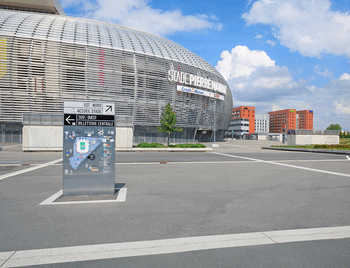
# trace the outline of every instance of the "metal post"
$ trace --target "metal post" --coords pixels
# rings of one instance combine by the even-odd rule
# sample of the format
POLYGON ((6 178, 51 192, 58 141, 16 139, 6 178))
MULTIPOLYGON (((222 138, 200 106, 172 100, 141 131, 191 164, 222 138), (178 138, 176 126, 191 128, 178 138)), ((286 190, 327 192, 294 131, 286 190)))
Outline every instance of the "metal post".
POLYGON ((290 120, 286 119, 287 122, 285 130, 286 130, 286 132, 285 137, 287 143, 287 139, 288 129, 289 121, 290 120))
POLYGON ((216 137, 216 117, 215 119, 216 115, 216 100, 214 100, 214 143, 215 145, 216 137))

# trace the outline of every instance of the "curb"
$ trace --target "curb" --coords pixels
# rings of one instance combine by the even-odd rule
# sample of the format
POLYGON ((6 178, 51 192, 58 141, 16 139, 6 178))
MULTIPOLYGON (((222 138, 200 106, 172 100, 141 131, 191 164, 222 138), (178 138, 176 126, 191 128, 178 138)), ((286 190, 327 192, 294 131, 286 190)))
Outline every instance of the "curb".
POLYGON ((298 151, 303 152, 320 153, 338 154, 345 155, 350 155, 350 150, 340 150, 322 149, 317 149, 291 148, 273 147, 262 147, 262 149, 278 150, 287 151, 298 151))
POLYGON ((209 152, 213 151, 212 148, 115 148, 115 151, 118 152, 209 152))

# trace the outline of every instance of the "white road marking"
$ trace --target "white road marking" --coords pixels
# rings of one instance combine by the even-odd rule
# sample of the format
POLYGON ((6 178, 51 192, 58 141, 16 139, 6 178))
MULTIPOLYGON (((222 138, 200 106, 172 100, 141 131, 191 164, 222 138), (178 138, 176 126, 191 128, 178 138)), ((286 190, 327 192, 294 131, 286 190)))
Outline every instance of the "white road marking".
POLYGON ((5 252, 1 253, 0 251, 0 267, 16 252, 14 251, 10 251, 12 252, 5 252))
POLYGON ((0 176, 0 181, 7 178, 18 175, 35 170, 57 163, 63 160, 63 158, 61 158, 47 163, 35 166, 29 168, 14 172, 10 173, 0 176))
MULTIPOLYGON (((18 144, 20 145, 14 145, 2 147, 2 149, 7 148, 13 147, 22 146, 22 144, 18 144)), ((0 147, 1 147, 1 146, 0 145, 0 147)))
POLYGON ((322 170, 310 168, 299 166, 292 165, 275 162, 271 161, 267 161, 258 159, 251 158, 238 156, 220 153, 214 152, 211 153, 214 154, 222 155, 235 158, 245 159, 258 162, 266 163, 283 166, 300 169, 317 172, 334 175, 342 176, 346 177, 350 177, 350 174, 339 173, 337 172, 333 172, 322 170))
POLYGON ((119 192, 117 198, 117 202, 125 202, 126 198, 127 190, 127 188, 122 188, 118 190, 120 191, 119 192))
POLYGON ((349 161, 350 159, 350 157, 348 156, 346 156, 349 161))
MULTIPOLYGON (((222 164, 235 163, 253 163, 257 161, 251 162, 253 161, 209 161, 207 162, 169 162, 166 164, 219 164, 224 163, 222 164)), ((275 163, 282 162, 331 162, 348 161, 344 159, 321 159, 319 160, 280 160, 270 161, 273 162, 277 162, 275 163)), ((132 164, 134 163, 129 163, 132 164)))
POLYGON ((231 146, 240 147, 252 149, 263 150, 260 148, 256 148, 247 146, 243 146, 237 145, 226 144, 226 145, 231 146))
MULTIPOLYGON (((228 164, 247 163, 254 163, 251 161, 218 161, 190 162, 176 162, 171 161, 166 163, 169 164, 173 165, 180 164, 228 164)), ((315 160, 282 160, 270 161, 273 162, 330 162, 349 161, 345 159, 317 159, 315 160)), ((115 165, 148 165, 161 164, 159 163, 148 162, 139 163, 136 162, 132 163, 115 163, 115 165)))
MULTIPOLYGON (((252 163, 252 161, 217 161, 197 162, 180 162, 170 161, 166 163, 169 164, 173 164, 171 165, 178 164, 227 164, 246 163, 252 163)), ((314 160, 310 159, 311 160, 275 160, 270 162, 334 162, 349 161, 346 159, 318 159, 314 160)), ((131 163, 115 163, 115 165, 160 165, 160 163, 158 162, 135 162, 131 163)), ((22 166, 23 164, 4 164, 0 164, 0 168, 2 166, 22 166)), ((62 162, 58 164, 51 164, 51 166, 62 166, 62 162)), ((43 164, 25 164, 23 165, 37 166, 43 164)))
POLYGON ((54 204, 53 201, 55 200, 63 194, 63 190, 61 190, 59 191, 45 200, 38 205, 47 205, 54 204))
POLYGON ((118 188, 115 190, 119 189, 119 192, 117 198, 112 200, 103 200, 83 201, 79 201, 59 202, 53 202, 63 194, 63 190, 61 190, 56 193, 45 200, 38 205, 57 205, 76 204, 83 204, 100 203, 104 203, 121 202, 125 202, 126 198, 127 188, 118 188))
POLYGON ((317 228, 260 232, 222 235, 204 236, 157 240, 130 242, 78 246, 55 248, 15 251, 0 253, 2 259, 7 258, 2 267, 21 267, 26 266, 73 262, 128 257, 166 254, 204 250, 239 247, 285 243, 294 242, 311 241, 350 238, 350 226, 343 226, 339 227, 317 228))
MULTIPOLYGON (((170 161, 166 163, 169 164, 173 165, 180 164, 229 164, 248 163, 254 163, 251 161, 217 161, 195 162, 176 162, 170 161)), ((347 159, 321 159, 311 160, 313 159, 307 160, 282 160, 268 161, 271 162, 276 162, 274 163, 283 162, 337 162, 346 161, 350 160, 350 158, 347 159)), ((132 163, 115 163, 115 165, 160 165, 160 163, 158 162, 136 162, 132 163)), ((0 167, 16 166, 20 166, 29 165, 33 167, 41 166, 44 164, 0 164, 0 167)), ((52 164, 51 162, 50 166, 62 166, 62 163, 56 164, 52 164)), ((10 174, 6 174, 8 175, 12 174, 11 172, 10 174)), ((1 176, 0 179, 1 181, 1 176)))

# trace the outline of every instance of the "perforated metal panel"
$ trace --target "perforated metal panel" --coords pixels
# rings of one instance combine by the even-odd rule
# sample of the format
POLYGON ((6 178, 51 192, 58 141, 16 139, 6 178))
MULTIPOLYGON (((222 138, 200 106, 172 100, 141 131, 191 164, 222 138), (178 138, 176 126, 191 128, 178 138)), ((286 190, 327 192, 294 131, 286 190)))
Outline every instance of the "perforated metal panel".
POLYGON ((226 130, 229 124, 232 110, 232 96, 225 80, 215 68, 198 56, 179 45, 166 39, 116 25, 88 20, 54 15, 0 10, 0 121, 9 122, 22 122, 22 114, 38 113, 43 114, 63 114, 63 101, 73 100, 78 101, 114 101, 116 105, 116 115, 133 117, 134 126, 158 126, 160 116, 169 101, 177 114, 178 125, 185 128, 213 130, 214 102, 216 102, 216 129, 226 130), (224 100, 216 100, 210 97, 175 91, 177 83, 168 81, 168 72, 171 68, 213 80, 227 86, 227 93, 224 100))

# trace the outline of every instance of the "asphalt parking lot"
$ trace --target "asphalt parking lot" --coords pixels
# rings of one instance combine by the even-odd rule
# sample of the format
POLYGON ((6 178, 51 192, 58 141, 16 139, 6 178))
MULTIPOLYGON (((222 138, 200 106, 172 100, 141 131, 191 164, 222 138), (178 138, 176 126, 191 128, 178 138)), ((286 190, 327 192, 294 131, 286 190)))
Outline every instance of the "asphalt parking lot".
POLYGON ((223 143, 211 153, 158 153, 134 152, 116 153, 116 183, 124 184, 127 191, 125 202, 114 203, 72 204, 43 206, 39 204, 62 189, 62 152, 23 153, 19 144, 0 144, 3 149, 0 153, 0 267, 16 267, 30 265, 40 267, 346 267, 350 266, 350 161, 343 155, 322 154, 264 150, 261 146, 268 146, 272 142, 231 140, 223 143), (275 234, 289 239, 274 239, 275 234), (117 247, 123 249, 115 254, 117 247))

